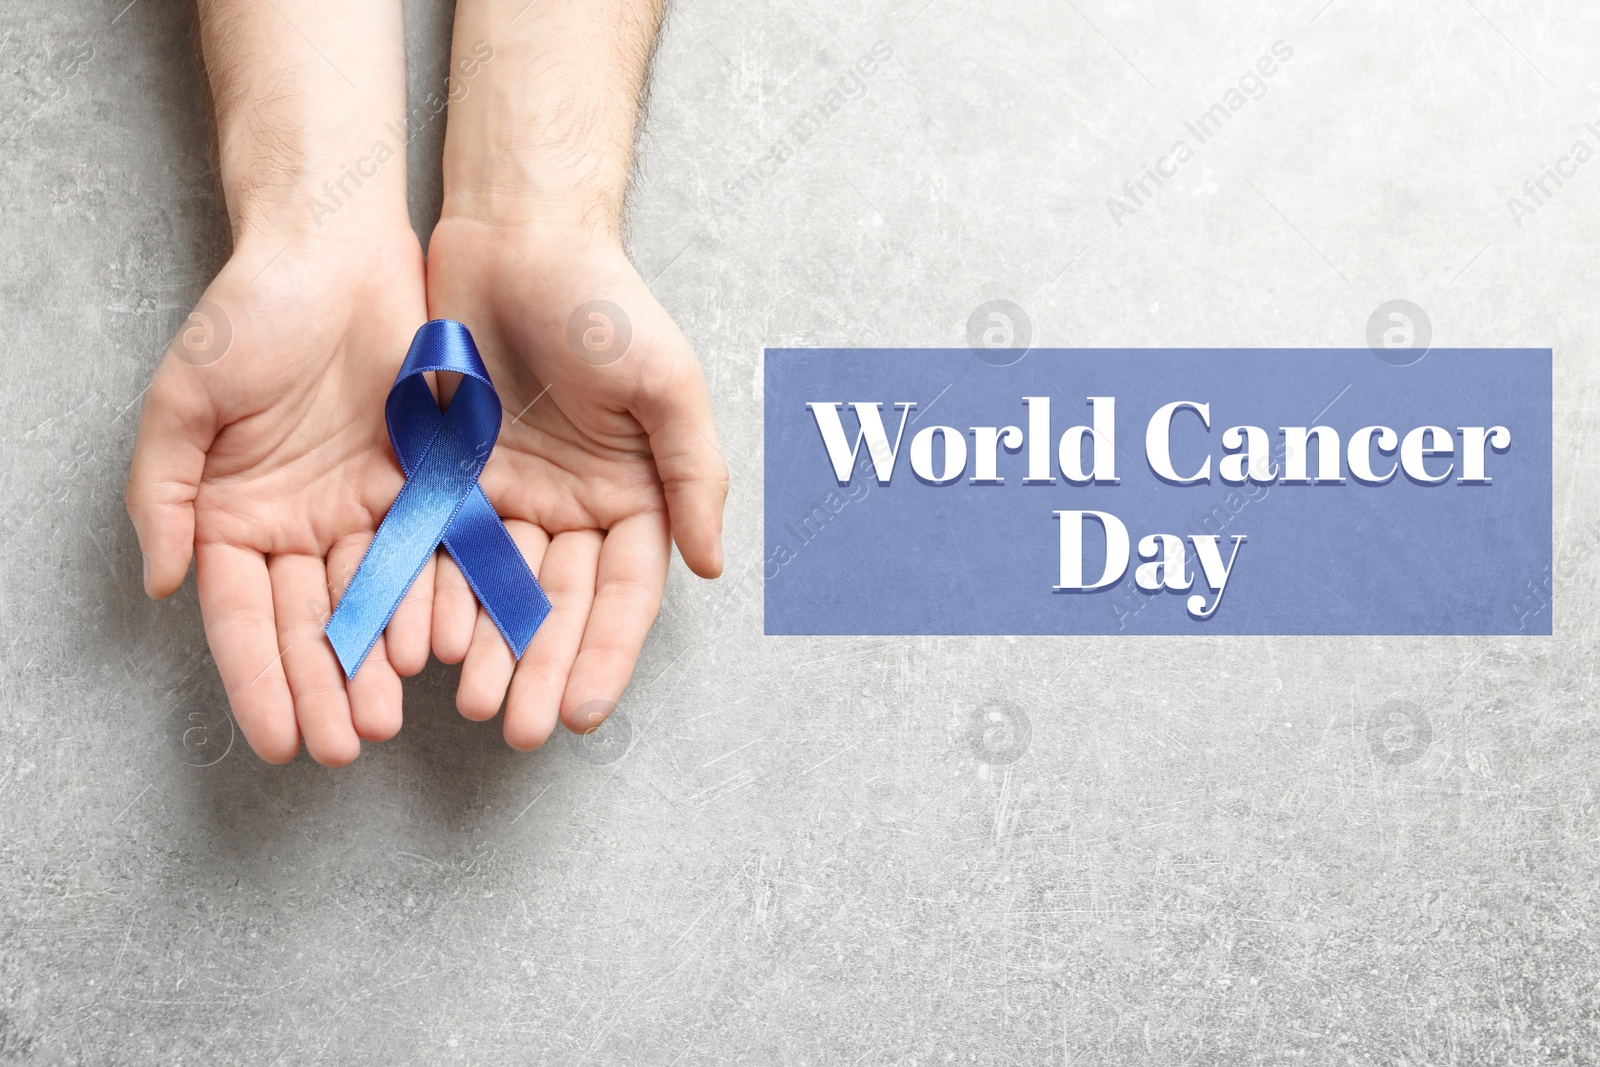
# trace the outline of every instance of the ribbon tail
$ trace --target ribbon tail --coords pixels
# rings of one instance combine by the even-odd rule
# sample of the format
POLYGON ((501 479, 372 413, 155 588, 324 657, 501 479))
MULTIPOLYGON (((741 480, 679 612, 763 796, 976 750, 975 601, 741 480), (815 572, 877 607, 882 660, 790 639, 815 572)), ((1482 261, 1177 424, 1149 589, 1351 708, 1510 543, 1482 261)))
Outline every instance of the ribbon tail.
POLYGON ((381 527, 324 630, 348 679, 353 678, 438 544, 422 546, 403 536, 391 538, 392 543, 379 545, 385 529, 381 527))
POLYGON ((396 497, 325 629, 348 679, 353 678, 405 595, 434 552, 457 511, 476 488, 469 450, 449 434, 441 434, 396 497), (464 479, 461 472, 471 467, 474 479, 464 479))
POLYGON ((552 605, 505 527, 479 487, 473 489, 445 532, 443 542, 484 608, 519 661, 552 605))

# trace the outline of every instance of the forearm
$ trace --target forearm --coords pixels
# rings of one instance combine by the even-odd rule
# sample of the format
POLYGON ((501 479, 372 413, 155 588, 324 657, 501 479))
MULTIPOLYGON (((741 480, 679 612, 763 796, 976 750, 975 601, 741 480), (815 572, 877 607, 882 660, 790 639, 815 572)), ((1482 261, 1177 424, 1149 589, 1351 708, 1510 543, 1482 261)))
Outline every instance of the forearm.
POLYGON ((662 8, 659 0, 485 0, 457 0, 452 77, 471 69, 476 74, 464 93, 452 94, 444 162, 445 216, 490 218, 498 225, 584 229, 617 236, 632 157, 634 133, 662 8))
POLYGON ((221 179, 236 241, 257 233, 293 235, 366 231, 407 225, 404 129, 405 63, 400 0, 199 0, 202 47, 216 115, 221 179))

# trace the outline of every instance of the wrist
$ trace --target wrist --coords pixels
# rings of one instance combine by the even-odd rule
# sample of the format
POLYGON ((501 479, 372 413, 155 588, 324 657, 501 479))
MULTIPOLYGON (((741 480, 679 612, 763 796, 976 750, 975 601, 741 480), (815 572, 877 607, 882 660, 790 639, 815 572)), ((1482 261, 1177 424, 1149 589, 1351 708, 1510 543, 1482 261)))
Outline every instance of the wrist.
POLYGON ((493 138, 476 139, 464 135, 447 148, 444 169, 444 195, 440 218, 476 219, 496 227, 559 240, 576 237, 620 243, 625 183, 552 172, 517 150, 498 146, 493 138))
POLYGON ((310 240, 410 228, 406 193, 406 147, 403 141, 381 126, 367 137, 320 140, 309 138, 290 146, 278 140, 265 144, 258 139, 229 156, 224 149, 221 172, 228 213, 236 243, 252 236, 310 240))
POLYGON ((486 21, 488 8, 482 4, 458 8, 449 110, 443 161, 443 216, 479 219, 501 227, 593 232, 620 241, 621 221, 631 164, 638 86, 596 85, 577 72, 612 67, 615 59, 595 47, 596 32, 579 32, 551 16, 559 41, 546 41, 507 32, 486 21), (567 57, 561 63, 552 58, 558 51, 567 57))
POLYGON ((387 0, 353 0, 333 5, 324 0, 279 0, 257 5, 225 0, 199 0, 202 51, 215 109, 220 178, 236 240, 248 233, 295 234, 386 225, 406 214, 403 35, 399 6, 387 0))
MULTIPOLYGON (((407 220, 391 225, 306 232, 248 230, 235 242, 226 268, 258 288, 269 287, 287 275, 298 275, 311 268, 321 278, 317 284, 335 290, 373 284, 399 284, 410 265, 422 263, 421 245, 407 220)), ((322 295, 314 292, 306 294, 315 297, 322 295)))
POLYGON ((569 273, 574 265, 630 261, 616 229, 596 226, 586 221, 558 221, 546 213, 526 221, 513 217, 490 218, 476 211, 447 212, 441 214, 429 243, 428 256, 430 264, 438 250, 450 259, 462 246, 487 250, 491 256, 502 256, 514 273, 519 264, 524 270, 529 266, 552 276, 569 273))

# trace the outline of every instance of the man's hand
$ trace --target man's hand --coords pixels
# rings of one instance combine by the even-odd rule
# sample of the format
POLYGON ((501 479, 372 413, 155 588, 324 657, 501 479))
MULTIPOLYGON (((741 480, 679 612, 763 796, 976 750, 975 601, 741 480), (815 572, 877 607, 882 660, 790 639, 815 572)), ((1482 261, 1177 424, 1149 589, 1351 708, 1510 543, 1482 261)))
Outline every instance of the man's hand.
POLYGON ((703 374, 691 346, 628 261, 620 237, 620 220, 637 118, 662 0, 458 0, 453 45, 457 64, 492 55, 467 93, 451 102, 444 163, 445 205, 428 250, 429 314, 460 319, 472 330, 504 404, 505 424, 480 482, 545 587, 554 607, 518 665, 448 559, 439 559, 432 649, 445 662, 464 661, 456 704, 468 718, 489 719, 506 702, 505 736, 522 750, 543 744, 559 717, 575 732, 595 730, 621 696, 659 609, 673 538, 690 569, 707 578, 720 574, 722 510, 728 483, 703 374))
POLYGON ((281 250, 246 242, 219 275, 166 354, 146 396, 126 498, 146 560, 145 586, 150 595, 163 598, 179 588, 193 554, 207 636, 240 727, 256 752, 273 763, 293 759, 302 736, 312 757, 339 766, 357 757, 361 738, 385 741, 401 723, 401 676, 417 673, 427 659, 432 573, 425 571, 349 686, 321 629, 404 479, 387 438, 382 412, 387 393, 423 313, 421 252, 410 230, 329 245, 311 241, 281 250))
POLYGON ((390 143, 406 104, 400 5, 393 0, 274 0, 268 4, 199 0, 202 44, 215 107, 221 179, 235 242, 235 251, 165 355, 146 395, 126 498, 145 558, 145 589, 155 597, 177 590, 193 556, 207 636, 239 725, 258 754, 275 763, 294 758, 302 735, 313 758, 334 766, 356 758, 361 740, 391 737, 400 725, 400 674, 425 665, 433 572, 425 570, 374 652, 348 686, 321 627, 404 479, 386 436, 383 402, 425 309, 422 259, 406 210, 405 145, 390 143))
POLYGON ((505 736, 512 747, 529 750, 545 742, 559 717, 575 732, 596 729, 624 691, 663 596, 672 536, 691 570, 710 579, 722 570, 721 523, 728 471, 718 448, 704 377, 693 350, 612 238, 583 229, 563 232, 500 228, 479 219, 445 217, 433 232, 428 263, 429 315, 459 319, 471 329, 502 400, 505 415, 500 437, 479 481, 542 583, 554 607, 518 664, 450 559, 439 557, 433 616, 433 650, 445 663, 464 661, 457 698, 458 710, 470 719, 488 719, 506 703, 505 736))

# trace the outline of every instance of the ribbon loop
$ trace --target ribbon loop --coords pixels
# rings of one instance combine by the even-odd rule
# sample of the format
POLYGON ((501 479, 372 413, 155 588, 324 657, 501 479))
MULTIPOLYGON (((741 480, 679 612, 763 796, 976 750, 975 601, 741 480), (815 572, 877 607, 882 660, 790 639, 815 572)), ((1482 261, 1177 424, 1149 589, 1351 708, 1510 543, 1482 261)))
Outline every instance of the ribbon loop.
POLYGON ((432 320, 419 329, 384 406, 389 434, 407 480, 385 517, 325 629, 347 677, 352 679, 418 575, 441 543, 453 557, 477 598, 519 660, 551 606, 546 596, 477 481, 498 437, 502 407, 467 327, 452 320, 432 320), (423 375, 431 371, 449 371, 463 376, 447 409, 441 410, 423 375))

